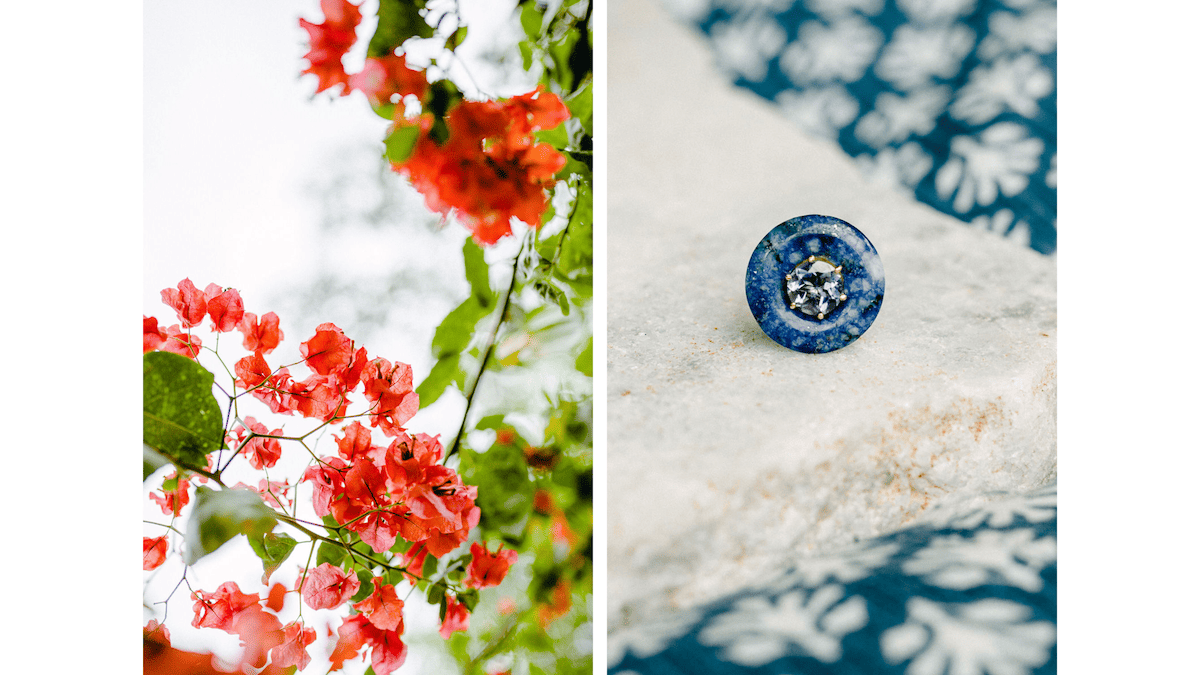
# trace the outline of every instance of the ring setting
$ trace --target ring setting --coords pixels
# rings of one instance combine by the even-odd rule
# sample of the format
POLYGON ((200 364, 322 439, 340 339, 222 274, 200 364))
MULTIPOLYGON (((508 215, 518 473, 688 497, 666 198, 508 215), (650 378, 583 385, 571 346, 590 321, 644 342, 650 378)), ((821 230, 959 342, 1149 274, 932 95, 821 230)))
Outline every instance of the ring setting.
POLYGON ((845 221, 828 216, 810 215, 790 219, 772 229, 757 245, 747 267, 746 286, 747 300, 752 313, 764 332, 776 342, 790 349, 807 353, 823 353, 843 348, 858 339, 872 324, 881 307, 884 290, 883 267, 876 249, 862 232, 845 221))

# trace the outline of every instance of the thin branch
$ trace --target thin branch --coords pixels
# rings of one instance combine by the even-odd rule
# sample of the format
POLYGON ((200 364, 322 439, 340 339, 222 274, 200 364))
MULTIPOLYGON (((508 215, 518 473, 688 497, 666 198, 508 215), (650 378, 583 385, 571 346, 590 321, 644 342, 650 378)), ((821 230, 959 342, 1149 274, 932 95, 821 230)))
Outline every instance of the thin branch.
POLYGON ((520 262, 529 239, 526 237, 514 259, 511 279, 500 306, 498 317, 488 337, 487 345, 477 371, 470 388, 466 395, 466 406, 460 426, 454 438, 454 442, 445 457, 444 463, 458 452, 466 429, 475 395, 490 358, 494 350, 497 337, 501 326, 505 321, 512 294, 516 286, 520 266, 520 262))

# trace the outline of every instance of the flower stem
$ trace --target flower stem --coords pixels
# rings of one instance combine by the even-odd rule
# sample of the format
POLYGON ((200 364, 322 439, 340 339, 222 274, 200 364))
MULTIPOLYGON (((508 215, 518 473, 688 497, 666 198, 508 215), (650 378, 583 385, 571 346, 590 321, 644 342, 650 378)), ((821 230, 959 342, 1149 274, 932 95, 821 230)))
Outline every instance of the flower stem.
POLYGON ((446 455, 444 462, 448 460, 458 452, 465 432, 477 388, 480 381, 486 369, 487 364, 494 350, 497 337, 501 326, 505 321, 512 294, 516 287, 521 258, 529 239, 526 237, 513 261, 513 267, 510 282, 501 303, 498 317, 488 337, 485 349, 477 371, 469 389, 466 393, 466 406, 460 426, 456 434, 452 445, 446 455))

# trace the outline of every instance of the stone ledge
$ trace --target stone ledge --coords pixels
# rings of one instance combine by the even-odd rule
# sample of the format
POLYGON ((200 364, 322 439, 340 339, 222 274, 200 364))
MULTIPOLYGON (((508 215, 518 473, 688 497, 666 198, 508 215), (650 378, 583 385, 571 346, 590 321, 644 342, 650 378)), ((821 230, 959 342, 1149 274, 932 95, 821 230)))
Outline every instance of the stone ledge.
POLYGON ((764 101, 726 85, 697 36, 667 20, 653 3, 618 2, 611 10, 608 319, 609 622, 631 622, 644 613, 688 608, 777 570, 790 559, 896 529, 953 495, 1030 489, 1056 478, 1056 282, 1054 261, 957 221, 897 193, 869 185, 835 145, 804 137, 764 101), (865 336, 843 350, 821 355, 799 354, 778 346, 760 331, 745 303, 744 274, 751 250, 769 229, 790 217, 812 213, 838 216, 860 228, 880 250, 888 285, 881 312, 865 336))

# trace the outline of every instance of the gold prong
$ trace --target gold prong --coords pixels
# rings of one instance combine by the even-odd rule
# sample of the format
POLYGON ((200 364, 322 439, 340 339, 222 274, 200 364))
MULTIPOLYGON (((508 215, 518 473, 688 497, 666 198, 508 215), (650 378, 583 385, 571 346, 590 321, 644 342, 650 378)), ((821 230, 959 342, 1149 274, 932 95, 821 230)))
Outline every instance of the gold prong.
POLYGON ((817 317, 819 320, 824 318, 824 314, 822 313, 818 313, 817 317))
POLYGON ((785 279, 787 280, 791 280, 792 276, 791 277, 791 273, 789 273, 785 275, 785 279))
POLYGON ((810 255, 810 256, 807 260, 807 262, 811 262, 810 263, 815 261, 815 255, 810 255))
POLYGON ((789 303, 790 308, 794 310, 798 307, 793 303, 789 303))
POLYGON ((839 265, 832 271, 839 273, 843 270, 841 269, 843 269, 841 265, 839 265))
POLYGON ((843 294, 839 296, 839 300, 841 301, 845 301, 847 299, 847 295, 843 294))

